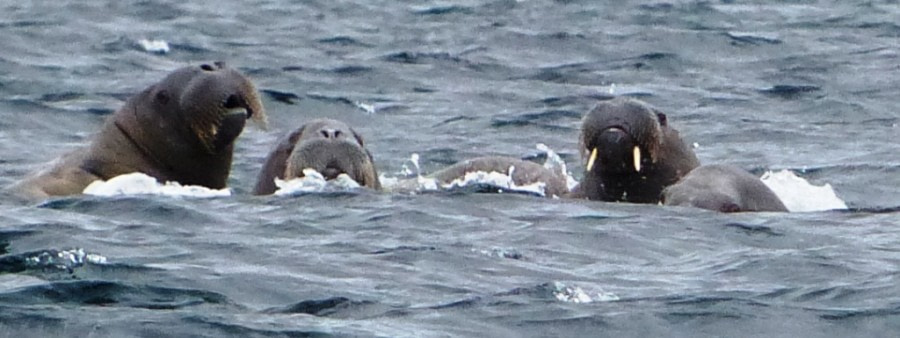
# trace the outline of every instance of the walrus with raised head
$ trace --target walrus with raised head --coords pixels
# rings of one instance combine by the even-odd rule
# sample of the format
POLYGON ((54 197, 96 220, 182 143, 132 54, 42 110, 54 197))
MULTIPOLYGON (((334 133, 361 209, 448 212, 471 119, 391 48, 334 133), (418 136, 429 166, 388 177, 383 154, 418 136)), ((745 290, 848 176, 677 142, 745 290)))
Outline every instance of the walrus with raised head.
POLYGON ((362 186, 368 187, 376 190, 381 188, 372 156, 366 148, 362 137, 345 123, 331 119, 316 119, 305 124, 284 137, 268 156, 265 163, 258 176, 253 194, 258 195, 272 194, 276 191, 275 178, 287 180, 304 176, 303 169, 313 169, 322 174, 325 179, 330 180, 342 174, 346 174, 362 186))
POLYGON ((496 172, 502 174, 511 174, 512 182, 518 186, 524 186, 539 183, 543 183, 543 195, 547 197, 561 197, 568 193, 566 178, 562 173, 555 172, 535 162, 510 157, 496 156, 485 156, 462 161, 427 176, 436 180, 443 185, 451 184, 454 180, 461 179, 470 173, 479 172, 496 172))
POLYGON ((772 211, 787 212, 788 210, 778 196, 757 177, 738 167, 731 165, 705 165, 694 169, 677 183, 666 188, 663 192, 663 201, 664 205, 689 206, 723 212, 772 211))
POLYGON ((266 115, 254 84, 240 72, 220 62, 180 68, 126 101, 125 105, 109 117, 88 145, 60 157, 48 168, 33 174, 9 188, 14 194, 30 198, 43 198, 49 196, 79 194, 93 181, 109 179, 119 175, 135 172, 147 174, 162 182, 173 181, 186 185, 198 185, 216 189, 224 188, 230 171, 235 140, 243 129, 248 118, 265 124, 266 115))
POLYGON ((669 125, 666 115, 647 104, 636 99, 619 97, 608 101, 601 102, 585 115, 583 119, 579 145, 585 162, 585 172, 582 181, 574 188, 568 197, 607 201, 619 201, 637 203, 659 203, 663 188, 676 182, 700 164, 696 155, 683 141, 676 130, 669 125))

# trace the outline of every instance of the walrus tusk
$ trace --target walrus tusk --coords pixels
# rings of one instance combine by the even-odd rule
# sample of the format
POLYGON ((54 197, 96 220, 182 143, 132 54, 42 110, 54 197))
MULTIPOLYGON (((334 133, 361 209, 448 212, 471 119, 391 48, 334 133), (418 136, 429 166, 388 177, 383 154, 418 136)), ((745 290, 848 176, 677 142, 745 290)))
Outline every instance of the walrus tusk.
POLYGON ((592 151, 588 161, 586 169, 587 171, 591 171, 597 158, 598 152, 597 148, 595 146, 592 151))
POLYGON ((641 168, 641 152, 639 147, 635 146, 633 149, 633 162, 634 168, 636 172, 640 172, 641 168))
POLYGON ((231 108, 226 111, 224 115, 227 116, 237 114, 243 114, 246 118, 250 118, 249 113, 247 108, 239 107, 235 107, 237 108, 231 108))

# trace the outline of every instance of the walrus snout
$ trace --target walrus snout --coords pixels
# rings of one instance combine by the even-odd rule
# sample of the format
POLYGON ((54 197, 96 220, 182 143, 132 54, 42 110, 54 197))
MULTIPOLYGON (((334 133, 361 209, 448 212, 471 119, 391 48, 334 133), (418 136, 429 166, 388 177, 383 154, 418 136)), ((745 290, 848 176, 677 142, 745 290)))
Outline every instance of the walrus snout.
POLYGON ((264 109, 254 85, 245 75, 236 69, 229 67, 224 61, 215 61, 215 62, 198 65, 199 72, 194 68, 194 79, 188 85, 190 91, 203 91, 213 99, 220 99, 219 109, 214 109, 224 116, 235 114, 244 114, 246 119, 254 119, 261 127, 266 128, 266 118, 264 109))
POLYGON ((640 172, 641 169, 642 153, 639 146, 635 144, 634 139, 624 129, 617 127, 612 127, 601 132, 594 140, 587 151, 591 153, 586 167, 587 171, 591 171, 601 166, 606 170, 617 172, 625 172, 629 171, 640 172))
POLYGON ((314 169, 328 179, 333 179, 342 174, 346 174, 361 184, 365 184, 365 175, 359 174, 362 168, 372 165, 367 153, 360 145, 347 139, 336 139, 323 137, 299 142, 287 160, 287 167, 284 175, 287 179, 304 176, 302 170, 307 169, 314 169))
POLYGON ((326 180, 332 180, 337 178, 341 174, 347 174, 346 169, 341 169, 339 164, 335 162, 331 162, 320 172, 326 180))
POLYGON ((238 114, 226 115, 221 121, 220 124, 217 128, 213 129, 214 135, 212 151, 214 153, 218 153, 229 150, 227 149, 241 133, 246 123, 247 119, 244 114, 238 114))
MULTIPOLYGON (((599 142, 598 138, 609 137, 602 134, 613 130, 620 131, 628 136, 630 143, 627 148, 622 150, 628 152, 625 157, 632 158, 626 163, 638 170, 642 163, 641 159, 646 156, 655 163, 663 135, 662 129, 668 126, 667 118, 664 113, 658 111, 643 102, 634 99, 624 98, 618 98, 609 101, 601 102, 586 114, 582 124, 582 144, 586 146, 599 142)), ((593 149, 587 148, 588 155, 593 149)), ((621 146, 614 142, 609 144, 621 146)))
POLYGON ((304 176, 303 170, 312 169, 318 172, 327 180, 336 179, 340 174, 345 174, 363 186, 375 189, 381 188, 372 156, 366 148, 362 137, 346 124, 337 120, 323 118, 310 121, 284 137, 269 155, 259 175, 253 193, 257 195, 270 194, 276 191, 274 179, 290 179, 304 176))
POLYGON ((287 160, 287 165, 284 178, 302 177, 304 169, 313 169, 321 174, 328 180, 334 179, 341 174, 345 174, 362 185, 377 188, 381 185, 377 181, 371 156, 365 148, 362 138, 348 126, 341 121, 326 119, 320 119, 311 122, 304 126, 298 137, 295 147, 287 160))
POLYGON ((242 114, 245 119, 250 119, 254 114, 251 106, 247 104, 245 99, 238 94, 232 94, 228 96, 223 104, 223 106, 226 110, 223 115, 228 116, 233 115, 242 114))

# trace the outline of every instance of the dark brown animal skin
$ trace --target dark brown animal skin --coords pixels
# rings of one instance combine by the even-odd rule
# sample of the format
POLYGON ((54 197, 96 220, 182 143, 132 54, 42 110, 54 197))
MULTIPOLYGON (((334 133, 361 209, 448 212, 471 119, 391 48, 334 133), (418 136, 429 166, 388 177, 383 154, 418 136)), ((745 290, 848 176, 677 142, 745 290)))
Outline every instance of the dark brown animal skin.
POLYGON ((317 119, 306 124, 284 137, 269 155, 258 176, 253 194, 258 195, 272 194, 276 191, 275 178, 284 179, 303 177, 303 169, 315 169, 327 179, 332 179, 343 173, 349 176, 361 185, 377 190, 381 187, 371 154, 365 147, 362 137, 346 124, 340 121, 329 119, 317 119))
POLYGON ((29 199, 37 199, 58 195, 80 194, 94 180, 107 180, 119 175, 135 172, 147 174, 162 182, 173 181, 186 185, 199 185, 214 189, 224 188, 230 172, 234 143, 249 117, 265 125, 266 115, 253 82, 238 71, 220 62, 178 69, 160 81, 127 100, 125 105, 108 118, 90 144, 60 157, 48 168, 33 174, 7 189, 14 194, 29 199))
POLYGON ((693 152, 682 140, 677 131, 669 125, 665 114, 638 100, 622 97, 602 102, 586 114, 583 120, 580 141, 581 151, 585 160, 585 172, 582 181, 570 192, 569 197, 606 201, 617 201, 637 203, 659 203, 663 189, 672 184, 698 166, 699 162, 693 152), (635 169, 634 148, 640 149, 640 171, 635 169), (593 151, 597 153, 592 167, 588 169, 588 163, 593 151))
POLYGON ((705 165, 694 169, 677 183, 666 188, 663 193, 663 201, 665 205, 689 206, 723 212, 773 211, 780 212, 787 212, 787 209, 777 195, 762 182, 759 178, 740 168, 732 165, 705 165))
POLYGON ((467 160, 457 163, 427 176, 438 180, 441 184, 446 184, 463 177, 468 173, 480 171, 508 174, 510 167, 514 167, 512 178, 515 184, 521 186, 540 182, 545 183, 544 196, 551 197, 561 197, 568 193, 568 190, 565 177, 560 173, 556 173, 537 163, 510 157, 487 156, 467 160))

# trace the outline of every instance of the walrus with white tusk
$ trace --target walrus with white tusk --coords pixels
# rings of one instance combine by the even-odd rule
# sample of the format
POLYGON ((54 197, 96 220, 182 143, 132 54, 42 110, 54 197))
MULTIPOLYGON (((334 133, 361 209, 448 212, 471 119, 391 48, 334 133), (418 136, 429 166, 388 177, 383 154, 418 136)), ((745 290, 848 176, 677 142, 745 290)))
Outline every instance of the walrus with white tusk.
POLYGON ((79 194, 93 181, 110 179, 119 175, 135 172, 140 172, 156 178, 159 182, 174 181, 184 185, 197 185, 215 189, 224 189, 230 172, 235 139, 241 134, 248 118, 265 125, 266 115, 254 84, 245 75, 221 62, 177 69, 160 81, 127 100, 124 106, 109 117, 88 145, 61 156, 47 168, 32 174, 7 189, 13 193, 33 200, 50 196, 79 194))
POLYGON ((669 126, 666 115, 647 104, 636 99, 621 97, 601 102, 586 114, 582 122, 582 129, 579 142, 585 165, 584 178, 567 197, 606 201, 619 201, 637 203, 659 203, 662 189, 676 182, 700 164, 696 156, 683 141, 676 130, 669 126))

